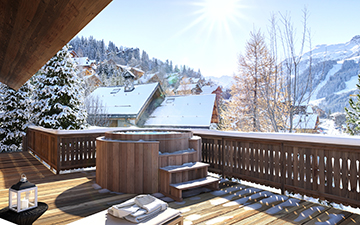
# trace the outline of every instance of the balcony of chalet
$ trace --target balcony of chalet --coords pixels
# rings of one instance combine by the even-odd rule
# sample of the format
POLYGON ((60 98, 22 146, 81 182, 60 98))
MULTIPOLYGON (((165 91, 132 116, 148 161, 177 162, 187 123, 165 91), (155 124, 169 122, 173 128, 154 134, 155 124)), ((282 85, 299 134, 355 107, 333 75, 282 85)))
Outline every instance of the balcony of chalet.
MULTIPOLYGON (((184 224, 353 224, 360 223, 360 215, 296 198, 286 195, 286 193, 293 193, 354 207, 360 207, 360 139, 349 137, 339 138, 311 135, 262 134, 193 130, 194 134, 201 137, 201 160, 209 165, 209 171, 223 178, 230 178, 220 183, 220 190, 214 191, 204 188, 197 188, 182 192, 183 201, 177 202, 167 199, 170 207, 180 210, 184 219, 184 224), (246 185, 243 180, 262 185, 258 187, 246 185), (265 190, 265 187, 271 187, 273 191, 265 190)), ((134 194, 113 193, 96 184, 96 138, 104 135, 105 130, 81 131, 58 131, 34 128, 28 129, 23 145, 23 152, 0 153, 0 210, 8 205, 8 188, 18 182, 21 174, 25 173, 30 181, 38 186, 38 200, 47 204, 50 208, 33 224, 67 224, 89 216, 132 198, 134 194), (68 173, 64 171, 90 168, 91 169, 68 173)), ((17 0, 15 1, 2 1, 0 22, 1 26, 0 44, 0 82, 17 90, 108 4, 112 0, 90 0, 34 1, 17 0)), ((151 193, 162 199, 167 198, 155 193, 151 193)))
MULTIPOLYGON (((195 136, 201 136, 202 162, 209 164, 209 172, 224 178, 220 183, 220 190, 215 191, 205 188, 195 188, 183 192, 183 201, 176 202, 158 193, 152 193, 157 197, 169 202, 169 207, 180 210, 184 219, 184 224, 355 224, 360 223, 360 215, 347 211, 293 197, 290 193, 295 193, 356 208, 360 206, 359 180, 360 174, 360 139, 351 137, 328 137, 319 135, 246 133, 199 130, 192 130, 195 136), (262 186, 253 186, 258 183, 262 186)), ((30 127, 24 140, 24 148, 22 152, 0 153, 0 209, 8 205, 8 188, 19 180, 21 174, 25 172, 29 180, 38 186, 38 201, 48 203, 49 209, 33 224, 67 224, 89 216, 132 198, 135 194, 115 193, 102 188, 96 184, 96 138, 103 135, 106 130, 62 131, 30 127), (67 172, 67 170, 83 169, 76 172, 67 172)))

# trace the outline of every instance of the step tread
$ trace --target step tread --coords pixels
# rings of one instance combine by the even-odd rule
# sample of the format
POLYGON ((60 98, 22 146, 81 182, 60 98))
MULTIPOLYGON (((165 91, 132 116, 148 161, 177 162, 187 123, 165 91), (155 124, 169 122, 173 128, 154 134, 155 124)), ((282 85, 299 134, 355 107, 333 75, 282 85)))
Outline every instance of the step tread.
POLYGON ((189 164, 191 163, 187 163, 183 165, 175 166, 168 166, 160 168, 161 170, 166 171, 170 173, 179 172, 190 170, 198 169, 200 168, 204 168, 209 166, 209 164, 200 162, 197 162, 191 165, 189 164))
POLYGON ((207 185, 211 183, 220 181, 220 179, 215 177, 207 176, 207 177, 194 180, 192 180, 180 183, 171 184, 169 185, 175 188, 180 190, 184 190, 201 186, 207 185))

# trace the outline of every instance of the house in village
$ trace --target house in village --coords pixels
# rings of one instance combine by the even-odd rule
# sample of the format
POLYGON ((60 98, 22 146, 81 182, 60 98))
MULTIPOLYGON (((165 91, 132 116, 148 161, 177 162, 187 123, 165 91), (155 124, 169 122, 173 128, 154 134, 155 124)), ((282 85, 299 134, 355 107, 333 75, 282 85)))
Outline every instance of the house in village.
POLYGON ((145 123, 143 127, 155 127, 178 128, 196 128, 209 129, 214 123, 218 123, 218 113, 216 101, 215 100, 217 95, 212 94, 208 95, 197 95, 175 96, 170 96, 166 97, 162 104, 153 111, 145 123))
POLYGON ((116 63, 116 67, 120 70, 121 73, 128 72, 130 72, 133 76, 134 74, 134 79, 137 80, 141 78, 144 74, 145 72, 142 70, 138 68, 128 66, 117 64, 116 63))
POLYGON ((220 86, 214 85, 208 85, 206 86, 202 86, 201 88, 201 92, 200 94, 204 95, 211 94, 215 94, 216 96, 216 100, 218 104, 221 98, 222 92, 222 88, 220 86))
POLYGON ((201 93, 201 89, 200 78, 195 78, 189 77, 191 78, 185 77, 183 77, 180 82, 180 84, 174 92, 177 95, 186 95, 195 94, 199 94, 201 93))
POLYGON ((101 113, 101 115, 95 115, 89 114, 90 117, 97 116, 107 117, 110 121, 110 127, 142 126, 146 122, 144 121, 153 110, 157 106, 163 101, 164 97, 163 91, 161 87, 158 83, 152 83, 150 84, 134 85, 134 89, 127 91, 126 86, 100 87, 93 91, 88 98, 99 99, 105 109, 101 113))
POLYGON ((127 89, 127 86, 103 87, 98 88, 87 98, 100 100, 105 110, 101 110, 101 115, 93 115, 89 113, 89 117, 99 116, 109 118, 111 127, 124 127, 128 126, 151 127, 202 128, 208 129, 213 125, 219 122, 216 94, 204 95, 172 96, 166 97, 159 83, 151 83, 149 84, 143 84, 133 85, 134 89, 127 89))
POLYGON ((318 127, 320 123, 319 118, 319 116, 315 113, 314 112, 310 106, 300 106, 296 108, 295 109, 293 120, 293 130, 298 133, 318 133, 318 127))
POLYGON ((96 72, 95 71, 97 67, 96 64, 96 60, 91 60, 87 57, 79 57, 74 50, 73 52, 72 50, 71 55, 73 56, 73 60, 77 63, 77 68, 80 72, 80 74, 88 85, 87 86, 91 87, 91 88, 90 92, 94 90, 96 88, 100 86, 101 86, 102 82, 100 78, 96 72))

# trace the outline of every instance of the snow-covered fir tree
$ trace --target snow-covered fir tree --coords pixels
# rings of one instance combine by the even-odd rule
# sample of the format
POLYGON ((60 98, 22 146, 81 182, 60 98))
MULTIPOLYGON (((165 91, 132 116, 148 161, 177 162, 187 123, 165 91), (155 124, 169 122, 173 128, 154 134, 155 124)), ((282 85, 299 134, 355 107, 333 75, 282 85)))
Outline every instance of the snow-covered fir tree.
POLYGON ((84 105, 84 91, 81 84, 81 80, 77 75, 73 60, 69 53, 68 46, 64 46, 55 56, 51 58, 34 79, 35 86, 33 110, 34 116, 33 121, 35 125, 41 126, 47 128, 70 130, 73 129, 82 129, 86 127, 86 113, 84 105))
MULTIPOLYGON (((346 117, 347 133, 348 133, 352 135, 359 135, 360 133, 360 94, 359 92, 356 96, 356 103, 352 97, 349 98, 349 102, 350 108, 346 108, 345 106, 346 115, 346 117)), ((358 84, 356 84, 358 91, 360 91, 360 73, 358 76, 358 84)))
POLYGON ((26 129, 29 125, 30 105, 30 82, 27 82, 17 91, 3 84, 0 85, 1 86, 0 90, 1 100, 0 106, 1 110, 0 119, 0 152, 5 151, 14 151, 19 150, 22 143, 22 137, 26 135, 26 129))

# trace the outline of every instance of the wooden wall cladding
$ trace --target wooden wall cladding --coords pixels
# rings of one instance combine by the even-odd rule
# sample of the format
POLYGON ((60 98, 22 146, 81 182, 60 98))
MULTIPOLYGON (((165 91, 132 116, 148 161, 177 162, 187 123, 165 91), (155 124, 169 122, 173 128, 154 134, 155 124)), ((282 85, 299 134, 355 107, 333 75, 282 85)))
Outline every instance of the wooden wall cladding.
POLYGON ((141 193, 154 193, 158 192, 158 160, 159 142, 142 142, 120 141, 106 140, 103 138, 98 138, 96 144, 97 148, 96 165, 96 183, 105 188, 115 192, 130 193, 140 194, 141 193))
POLYGON ((112 1, 110 0, 63 0, 59 1, 55 0, 0 0, 0 81, 15 89, 19 88, 31 77, 59 50, 67 43, 87 24, 112 1))

